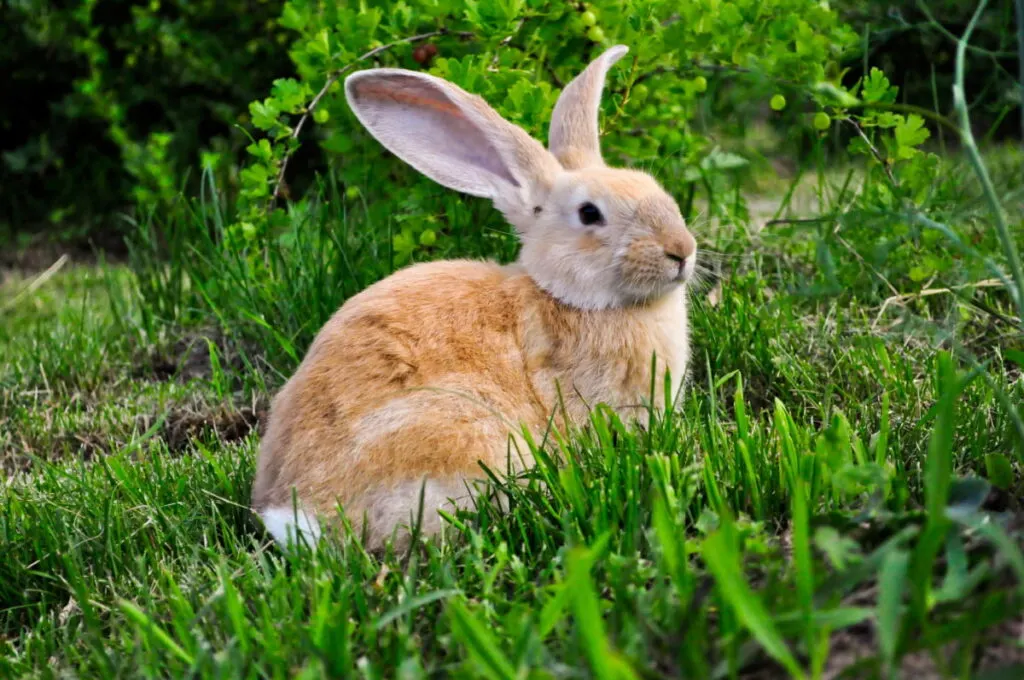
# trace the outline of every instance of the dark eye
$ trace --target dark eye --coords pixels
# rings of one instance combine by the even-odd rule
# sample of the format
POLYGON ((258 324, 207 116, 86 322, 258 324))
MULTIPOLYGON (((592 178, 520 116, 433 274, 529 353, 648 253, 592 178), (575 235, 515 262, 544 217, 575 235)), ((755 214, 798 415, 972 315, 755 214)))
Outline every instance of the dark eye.
POLYGON ((593 225, 603 222, 603 217, 601 212, 593 203, 587 202, 580 206, 578 212, 580 220, 583 225, 593 225))

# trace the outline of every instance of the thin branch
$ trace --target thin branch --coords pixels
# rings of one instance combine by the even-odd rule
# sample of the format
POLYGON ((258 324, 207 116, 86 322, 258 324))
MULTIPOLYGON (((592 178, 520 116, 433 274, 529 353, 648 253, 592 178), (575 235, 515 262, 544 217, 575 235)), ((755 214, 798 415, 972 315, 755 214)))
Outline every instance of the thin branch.
POLYGON ((989 288, 997 288, 1004 287, 1004 283, 996 278, 981 281, 963 284, 955 286, 935 288, 925 287, 918 292, 901 294, 897 292, 885 299, 876 316, 873 326, 876 328, 890 305, 902 305, 909 301, 937 295, 950 294, 958 297, 965 302, 980 308, 985 312, 1005 323, 1015 326, 1016 321, 989 306, 974 300, 965 298, 961 295, 961 291, 989 288))
POLYGON ((63 254, 54 263, 34 279, 23 289, 16 294, 0 308, 0 312, 5 312, 13 307, 23 298, 33 293, 41 287, 55 275, 69 260, 68 254, 63 254))
POLYGON ((525 22, 525 21, 531 17, 525 16, 518 20, 512 32, 500 41, 498 44, 488 70, 493 72, 497 70, 500 55, 499 49, 510 44, 521 29, 525 22))
POLYGON ((994 217, 998 236, 1009 264, 1014 286, 1011 293, 1017 306, 1021 323, 1024 324, 1024 271, 1014 238, 1010 231, 1006 218, 985 165, 976 144, 971 127, 969 114, 964 93, 964 76, 967 44, 989 0, 981 1, 957 46, 953 92, 954 107, 958 115, 961 128, 961 136, 970 161, 980 181, 994 217))
POLYGON ((887 161, 878 150, 857 122, 850 118, 846 118, 845 121, 850 124, 865 143, 876 160, 881 165, 894 189, 899 190, 900 186, 899 182, 894 175, 890 166, 887 161))
POLYGON ((938 124, 959 135, 961 134, 961 130, 955 122, 944 116, 926 108, 905 104, 877 102, 861 102, 850 105, 845 108, 855 109, 859 108, 889 111, 896 113, 903 113, 916 114, 938 124))
MULTIPOLYGON (((919 11, 923 13, 927 20, 921 24, 914 25, 907 24, 908 28, 915 29, 922 25, 930 27, 934 29, 949 40, 955 43, 959 43, 959 38, 947 29, 939 22, 935 18, 923 0, 917 0, 916 4, 919 11)), ((1002 59, 1009 58, 1014 56, 1013 52, 1003 51, 995 51, 976 46, 968 45, 967 49, 975 53, 991 58, 993 61, 998 63, 998 59, 1002 59)), ((1017 0, 1019 5, 1020 0, 1017 0)))
POLYGON ((544 59, 544 66, 548 73, 553 83, 560 89, 564 89, 565 83, 560 79, 547 59, 544 59))
MULTIPOLYGON (((469 39, 476 38, 475 34, 468 32, 452 32, 445 29, 437 30, 397 40, 374 48, 360 56, 354 61, 330 73, 323 86, 309 104, 290 135, 288 140, 297 140, 306 122, 334 83, 343 75, 360 63, 370 59, 397 46, 419 42, 435 37, 450 35, 456 35, 462 38, 469 39)), ((273 209, 280 194, 291 153, 284 156, 279 172, 275 181, 275 187, 268 205, 268 211, 273 209)))
POLYGON ((832 215, 810 218, 777 218, 768 220, 764 224, 765 228, 778 225, 803 224, 819 224, 832 221, 835 217, 832 215))

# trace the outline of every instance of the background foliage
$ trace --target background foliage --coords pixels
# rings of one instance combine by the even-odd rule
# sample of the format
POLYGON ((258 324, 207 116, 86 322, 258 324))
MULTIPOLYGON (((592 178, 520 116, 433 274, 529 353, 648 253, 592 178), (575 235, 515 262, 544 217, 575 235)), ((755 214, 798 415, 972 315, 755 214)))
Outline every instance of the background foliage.
MULTIPOLYGON (((32 92, 31 107, 21 97, 5 97, 0 112, 4 136, 0 180, 5 188, 0 204, 0 239, 41 232, 91 237, 113 248, 126 228, 118 215, 143 212, 156 201, 171 203, 182 189, 194 194, 203 167, 216 171, 219 189, 257 201, 264 190, 273 192, 285 143, 243 151, 253 135, 278 142, 333 70, 354 66, 356 57, 390 42, 440 30, 448 34, 387 49, 368 62, 429 69, 479 91, 516 122, 539 135, 558 87, 601 45, 613 40, 631 45, 636 63, 613 74, 608 145, 618 157, 686 171, 695 187, 741 165, 741 158, 728 154, 729 133, 750 130, 750 121, 765 121, 776 130, 772 152, 800 157, 815 145, 814 112, 803 87, 820 81, 849 86, 868 73, 864 64, 878 65, 900 91, 899 102, 949 113, 953 36, 962 30, 974 6, 965 0, 944 0, 925 13, 917 0, 857 2, 692 2, 678 9, 673 3, 646 1, 578 3, 534 0, 347 3, 261 0, 241 3, 91 0, 73 7, 37 0, 6 0, 0 5, 5 92, 32 92), (773 112, 766 104, 775 93, 790 98, 786 110, 773 112)), ((386 190, 413 181, 397 164, 371 176, 376 147, 352 126, 353 121, 336 89, 326 95, 318 121, 308 121, 299 140, 306 143, 287 174, 284 192, 301 196, 313 182, 313 172, 333 168, 353 191, 386 190)), ((967 82, 976 122, 1001 134, 1020 133, 1010 113, 1020 98, 1014 79, 1013 0, 999 0, 987 10, 978 30, 967 82)), ((421 234, 398 227, 398 258, 408 258, 421 234)), ((402 214, 433 205, 423 206, 425 187, 417 187, 402 214)), ((745 161, 759 160, 763 145, 744 147, 745 161)))
MULTIPOLYGON (((239 103, 259 97, 276 74, 287 70, 287 32, 277 24, 281 2, 150 1, 90 0, 79 3, 56 3, 37 0, 5 0, 0 5, 0 63, 4 63, 5 93, 0 109, 0 128, 3 132, 0 180, 4 188, 0 214, 0 239, 45 230, 85 232, 100 238, 122 226, 115 213, 131 209, 137 202, 169 201, 182 190, 196 187, 199 167, 214 167, 229 187, 246 140, 243 132, 235 127, 246 122, 239 103)), ((105 238, 106 245, 116 245, 117 238, 105 238)))
POLYGON ((20 92, 44 84, 45 107, 4 97, 3 215, 10 233, 123 237, 128 261, 19 272, 6 266, 7 242, 0 253, 0 676, 88 676, 623 678, 714 677, 1023 677, 1020 612, 1024 606, 1024 279, 1019 252, 1024 231, 1024 161, 1018 145, 992 142, 1019 132, 1012 2, 830 2, 805 0, 594 0, 406 0, 397 2, 81 3, 73 8, 26 0, 3 4, 4 72, 20 92), (448 520, 441 541, 414 541, 409 552, 368 555, 354 534, 311 551, 280 552, 247 508, 266 397, 295 369, 315 333, 344 300, 406 263, 454 255, 511 259, 517 242, 487 203, 436 187, 384 152, 348 113, 338 84, 350 70, 381 65, 430 70, 481 94, 507 116, 543 139, 549 110, 566 80, 613 41, 632 48, 612 72, 601 115, 608 158, 647 168, 680 200, 702 247, 703 280, 692 286, 693 379, 678 412, 633 429, 599 405, 586 431, 533 447, 538 465, 515 480, 496 479, 509 500, 504 510, 490 498, 448 520))

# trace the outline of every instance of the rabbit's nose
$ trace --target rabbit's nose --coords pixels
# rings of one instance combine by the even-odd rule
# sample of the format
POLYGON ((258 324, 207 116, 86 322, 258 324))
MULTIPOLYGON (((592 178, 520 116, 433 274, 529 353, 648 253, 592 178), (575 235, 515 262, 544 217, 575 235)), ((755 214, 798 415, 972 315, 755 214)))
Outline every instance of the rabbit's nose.
POLYGON ((685 229, 669 238, 664 240, 663 247, 666 257, 680 263, 680 267, 689 258, 693 256, 696 250, 696 243, 694 237, 685 229))

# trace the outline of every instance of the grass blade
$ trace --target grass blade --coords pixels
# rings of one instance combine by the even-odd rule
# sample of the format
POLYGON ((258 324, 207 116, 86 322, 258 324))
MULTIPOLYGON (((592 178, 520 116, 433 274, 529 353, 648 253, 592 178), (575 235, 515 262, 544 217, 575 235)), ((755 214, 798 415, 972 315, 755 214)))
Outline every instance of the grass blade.
POLYGON ((749 630, 768 654, 785 667, 792 677, 801 679, 805 676, 782 637, 774 625, 769 614, 760 600, 747 583, 740 572, 739 557, 735 549, 727 539, 725 531, 720 530, 705 539, 702 548, 702 555, 723 597, 735 611, 743 625, 749 630))

